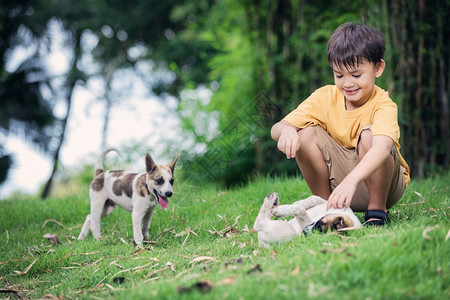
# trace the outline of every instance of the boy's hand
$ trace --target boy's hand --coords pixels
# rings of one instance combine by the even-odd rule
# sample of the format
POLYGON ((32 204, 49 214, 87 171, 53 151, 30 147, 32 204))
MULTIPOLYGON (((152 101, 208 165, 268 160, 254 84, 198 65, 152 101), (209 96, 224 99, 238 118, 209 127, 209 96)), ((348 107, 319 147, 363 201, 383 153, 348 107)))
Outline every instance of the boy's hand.
POLYGON ((300 146, 300 142, 297 130, 299 129, 284 121, 280 121, 273 126, 271 130, 271 135, 274 140, 277 141, 277 146, 279 150, 285 154, 288 159, 295 157, 298 150, 300 146))
POLYGON ((328 199, 327 210, 331 208, 331 207, 336 208, 345 208, 350 206, 353 197, 356 191, 357 184, 346 178, 336 187, 328 199))
POLYGON ((294 129, 287 128, 281 135, 278 141, 277 146, 280 151, 286 154, 287 159, 294 158, 295 158, 297 152, 300 146, 300 142, 298 134, 296 130, 294 129))

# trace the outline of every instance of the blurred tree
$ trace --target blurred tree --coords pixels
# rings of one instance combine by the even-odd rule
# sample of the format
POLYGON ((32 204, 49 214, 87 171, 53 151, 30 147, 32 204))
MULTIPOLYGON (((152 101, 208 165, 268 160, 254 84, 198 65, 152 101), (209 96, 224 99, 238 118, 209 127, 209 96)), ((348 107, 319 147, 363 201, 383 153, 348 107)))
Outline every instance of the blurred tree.
MULTIPOLYGON (((193 138, 194 144, 187 144, 184 157, 192 172, 227 185, 243 182, 255 174, 298 173, 295 163, 286 160, 277 150, 269 135, 271 126, 294 108, 319 86, 334 82, 326 58, 327 38, 337 26, 348 21, 367 23, 388 34, 387 69, 378 84, 391 92, 392 98, 399 103, 405 157, 413 164, 413 173, 422 175, 433 166, 449 167, 448 117, 449 55, 446 45, 449 0, 441 0, 431 4, 423 0, 417 2, 369 0, 320 2, 302 1, 172 0, 167 1, 145 0, 122 0, 32 1, 21 0, 0 4, 1 20, 0 57, 7 58, 13 47, 23 42, 16 39, 29 31, 26 41, 35 43, 41 50, 49 38, 47 28, 48 20, 58 20, 64 32, 68 48, 72 50, 70 66, 64 77, 62 92, 51 97, 64 99, 67 109, 66 116, 56 122, 51 109, 52 100, 43 98, 40 88, 47 84, 49 90, 55 89, 40 69, 38 51, 13 72, 7 72, 2 64, 0 98, 0 125, 4 132, 9 132, 14 121, 23 124, 14 128, 26 128, 29 138, 47 148, 53 155, 56 173, 74 89, 94 76, 103 78, 106 89, 101 99, 105 102, 104 139, 106 144, 109 110, 114 103, 123 100, 111 87, 117 71, 126 69, 134 71, 147 83, 149 92, 159 96, 163 104, 169 94, 180 100, 178 112, 183 121, 184 136, 193 138), (208 89, 213 97, 206 99, 199 94, 208 89), (25 111, 16 108, 31 104, 33 108, 25 111), (141 68, 143 61, 151 68, 141 68), (426 140, 425 147, 419 145, 426 140)), ((53 172, 42 195, 49 194, 53 172)), ((0 151, 6 163, 9 157, 0 151)))
MULTIPOLYGON (((42 65, 39 54, 38 37, 42 32, 41 23, 30 27, 23 24, 33 12, 32 1, 26 0, 18 0, 16 1, 1 1, 0 6, 0 135, 16 134, 21 135, 44 151, 48 151, 51 137, 51 127, 54 123, 55 119, 52 112, 50 103, 41 95, 41 87, 48 84, 49 79, 42 65), (17 47, 22 47, 23 52, 29 51, 25 58, 12 58, 13 50, 17 47), (7 69, 7 62, 12 65, 7 69)), ((0 145, 0 185, 7 177, 7 173, 13 162, 13 156, 4 152, 3 145, 0 145)))
MULTIPOLYGON (((199 172, 203 169, 206 176, 228 185, 244 181, 254 173, 298 173, 295 163, 289 162, 277 151, 269 136, 270 126, 294 108, 319 86, 333 82, 331 71, 326 60, 326 47, 328 38, 335 28, 347 21, 364 23, 379 29, 387 36, 386 72, 376 83, 388 91, 399 106, 399 114, 402 133, 402 153, 411 165, 413 176, 422 177, 432 172, 448 169, 450 156, 448 95, 449 91, 449 48, 445 44, 450 31, 445 25, 450 13, 448 0, 430 3, 424 0, 415 2, 395 1, 346 1, 320 2, 298 1, 240 1, 228 0, 217 3, 212 7, 210 17, 201 29, 203 37, 215 47, 217 53, 211 61, 211 78, 217 80, 220 86, 208 105, 197 104, 195 118, 186 113, 185 126, 207 150, 192 158, 191 170, 196 164, 199 172), (218 133, 212 139, 210 133, 200 130, 209 122, 219 119, 218 133), (212 117, 202 117, 202 111, 208 111, 212 117)), ((189 157, 189 151, 184 155, 189 157)))
MULTIPOLYGON (((77 26, 76 20, 67 23, 66 42, 73 51, 73 55, 70 68, 64 78, 64 84, 61 86, 55 83, 54 78, 50 78, 49 72, 43 64, 45 56, 49 53, 52 33, 48 25, 67 9, 70 3, 42 1, 37 2, 21 0, 2 3, 0 11, 2 15, 0 23, 2 27, 0 44, 2 61, 1 70, 2 89, 0 91, 1 102, 0 107, 0 125, 8 132, 19 133, 45 151, 52 155, 54 162, 53 172, 42 193, 43 198, 47 196, 50 190, 52 181, 57 168, 60 149, 63 143, 67 124, 70 113, 72 94, 77 82, 84 79, 83 73, 76 67, 78 62, 80 50, 79 43, 83 26, 77 26), (7 71, 4 62, 11 62, 12 58, 8 56, 21 47, 34 52, 22 61, 19 67, 11 73, 7 71), (66 101, 67 112, 62 119, 58 119, 54 116, 53 105, 60 100, 66 101)), ((74 18, 83 21, 85 16, 78 10, 73 10, 80 13, 77 17, 69 15, 74 18)), ((9 161, 4 159, 4 164, 9 161)))
MULTIPOLYGON (((45 47, 45 43, 52 37, 45 37, 49 20, 56 20, 60 23, 65 36, 67 47, 72 50, 69 70, 63 77, 65 82, 55 97, 62 98, 66 103, 66 114, 51 131, 52 143, 45 143, 53 158, 53 168, 41 195, 44 199, 50 192, 54 176, 58 168, 59 154, 62 147, 71 110, 73 92, 77 85, 85 83, 89 76, 100 76, 105 79, 105 108, 104 135, 103 139, 105 144, 109 113, 115 97, 109 89, 115 72, 120 69, 133 68, 137 62, 144 60, 152 60, 155 71, 164 71, 170 75, 156 78, 141 73, 149 82, 149 89, 163 100, 167 94, 177 95, 185 87, 193 87, 207 79, 207 67, 204 63, 211 54, 207 51, 212 48, 198 40, 196 36, 188 36, 178 35, 178 32, 188 24, 195 23, 198 14, 207 13, 210 1, 154 1, 134 0, 125 2, 112 0, 104 1, 80 0, 82 1, 42 1, 36 2, 26 1, 26 7, 21 3, 17 6, 27 12, 16 24, 30 29, 36 38, 37 49, 41 45, 45 47), (82 39, 86 34, 95 35, 98 41, 92 49, 86 50, 82 44, 82 39), (86 60, 87 55, 93 57, 94 71, 88 70, 86 60), (141 52, 138 56, 135 52, 141 52)), ((5 14, 16 14, 13 7, 4 7, 5 14)), ((53 115, 50 108, 49 115, 53 115)))
MULTIPOLYGON (((201 39, 198 32, 191 30, 184 30, 190 26, 195 26, 198 21, 208 15, 212 1, 208 0, 193 1, 189 0, 172 0, 168 1, 146 0, 133 0, 129 1, 110 0, 106 1, 97 1, 82 9, 92 11, 92 15, 86 18, 86 26, 98 39, 98 44, 91 50, 96 62, 100 64, 100 69, 107 69, 98 72, 110 72, 121 68, 133 66, 138 62, 144 60, 151 60, 153 64, 153 71, 170 70, 173 76, 169 79, 163 76, 159 78, 148 78, 150 90, 157 95, 171 94, 176 96, 187 87, 192 88, 198 84, 207 82, 207 76, 209 69, 206 63, 214 54, 214 48, 201 39)), ((148 77, 150 74, 140 74, 148 77)))
POLYGON ((413 2, 393 0, 388 0, 387 4, 389 36, 392 55, 392 72, 393 82, 391 92, 400 99, 399 103, 400 107, 403 151, 412 171, 412 175, 422 178, 431 173, 448 169, 450 161, 450 124, 449 120, 450 64, 450 49, 448 45, 448 38, 450 34, 448 23, 450 16, 450 0, 430 1, 421 0, 413 2))
MULTIPOLYGON (((217 53, 210 62, 211 78, 219 82, 220 88, 215 91, 209 104, 198 108, 196 117, 184 118, 187 131, 193 131, 198 143, 206 144, 207 150, 196 158, 187 151, 184 156, 192 159, 191 168, 197 166, 199 174, 203 174, 226 185, 238 184, 257 174, 298 174, 296 164, 287 160, 276 150, 276 145, 270 138, 270 127, 294 108, 319 86, 332 82, 333 77, 326 58, 326 47, 329 35, 340 24, 347 21, 360 22, 366 20, 371 6, 366 6, 364 1, 340 1, 332 4, 319 2, 293 1, 243 1, 227 0, 215 4, 200 30, 204 39, 216 48, 217 53), (212 139, 207 131, 201 133, 207 122, 215 120, 202 117, 200 110, 207 111, 219 116, 219 133, 212 139)), ((182 103, 181 110, 187 109, 182 103)), ((373 9, 380 10, 375 4, 373 9)))

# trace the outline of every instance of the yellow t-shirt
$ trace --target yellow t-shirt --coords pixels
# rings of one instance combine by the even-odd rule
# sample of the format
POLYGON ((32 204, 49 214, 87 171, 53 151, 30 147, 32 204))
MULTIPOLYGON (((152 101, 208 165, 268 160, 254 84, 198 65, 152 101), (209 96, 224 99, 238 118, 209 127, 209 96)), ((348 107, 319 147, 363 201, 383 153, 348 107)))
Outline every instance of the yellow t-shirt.
POLYGON ((401 164, 405 169, 404 175, 406 184, 410 182, 409 168, 406 162, 400 154, 400 143, 399 145, 400 131, 397 119, 397 106, 389 97, 389 93, 375 85, 371 98, 362 106, 352 111, 345 110, 345 101, 344 96, 335 85, 328 85, 318 89, 314 92, 293 111, 286 116, 283 120, 300 129, 310 126, 317 125, 321 126, 334 140, 345 148, 352 149, 356 147, 361 129, 367 125, 371 125, 371 131, 373 135, 382 135, 389 136, 394 142, 400 157, 401 164))

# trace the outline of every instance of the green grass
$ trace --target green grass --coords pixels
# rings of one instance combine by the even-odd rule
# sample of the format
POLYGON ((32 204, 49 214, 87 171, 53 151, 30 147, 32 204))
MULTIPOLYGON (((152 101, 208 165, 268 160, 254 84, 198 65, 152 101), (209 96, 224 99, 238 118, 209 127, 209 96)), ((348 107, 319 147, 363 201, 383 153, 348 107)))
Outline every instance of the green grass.
POLYGON ((271 249, 258 248, 257 235, 250 230, 264 198, 269 192, 277 191, 282 203, 289 203, 309 195, 309 191, 304 181, 297 179, 262 179, 243 187, 225 191, 211 187, 179 186, 168 210, 157 209, 150 230, 152 241, 143 251, 132 244, 131 214, 119 208, 102 221, 102 239, 96 242, 91 236, 81 243, 75 239, 89 210, 87 190, 66 198, 41 200, 32 198, 0 201, 0 298, 14 297, 40 298, 48 294, 71 299, 98 298, 131 299, 165 298, 188 299, 196 298, 229 299, 315 298, 320 299, 450 299, 449 224, 449 176, 411 182, 400 203, 390 210, 394 221, 384 228, 365 228, 343 234, 313 234, 287 243, 274 245, 271 249), (47 233, 57 234, 61 243, 53 244, 43 237, 47 233))

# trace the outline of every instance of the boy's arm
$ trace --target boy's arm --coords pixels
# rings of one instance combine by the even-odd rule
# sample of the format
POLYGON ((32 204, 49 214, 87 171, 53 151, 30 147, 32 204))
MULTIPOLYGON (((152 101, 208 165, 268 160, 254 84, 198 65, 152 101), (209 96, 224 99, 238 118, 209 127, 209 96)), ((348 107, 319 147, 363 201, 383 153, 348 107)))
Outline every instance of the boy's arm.
POLYGON ((271 130, 271 137, 277 142, 277 146, 280 151, 286 154, 287 159, 294 158, 300 146, 299 138, 298 133, 298 128, 282 120, 274 125, 271 130))
POLYGON ((393 141, 390 137, 382 135, 375 135, 372 139, 372 146, 363 158, 353 170, 344 179, 334 190, 328 199, 327 210, 331 207, 338 208, 349 207, 355 192, 357 184, 368 178, 373 173, 380 168, 385 161, 390 157, 390 152, 393 145, 393 141))

